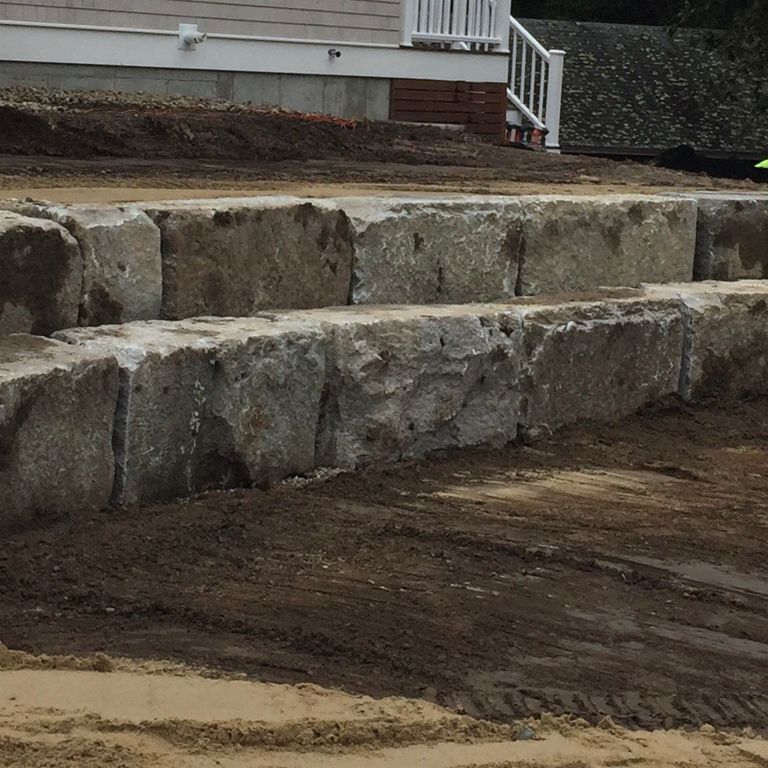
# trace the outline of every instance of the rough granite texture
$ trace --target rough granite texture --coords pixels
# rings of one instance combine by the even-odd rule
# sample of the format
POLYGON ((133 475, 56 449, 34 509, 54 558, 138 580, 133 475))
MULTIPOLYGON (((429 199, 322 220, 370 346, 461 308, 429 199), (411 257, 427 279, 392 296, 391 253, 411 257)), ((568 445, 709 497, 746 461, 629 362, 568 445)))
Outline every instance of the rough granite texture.
POLYGON ((523 209, 515 198, 468 197, 462 200, 339 199, 326 204, 341 207, 349 217, 354 245, 354 260, 351 299, 352 304, 396 304, 463 303, 477 301, 497 301, 515 296, 523 209))
POLYGON ((160 232, 146 214, 139 210, 115 206, 61 205, 28 201, 12 201, 1 205, 29 217, 53 220, 65 227, 78 243, 83 261, 83 280, 78 325, 89 326, 142 320, 159 319, 162 299, 162 278, 160 240, 160 232))
POLYGON ((289 309, 343 305, 347 303, 351 278, 352 247, 349 223, 344 213, 295 198, 268 197, 239 200, 191 201, 145 206, 145 210, 160 228, 162 235, 163 318, 176 319, 205 315, 246 317, 264 309, 280 308, 289 309))
POLYGON ((204 318, 174 323, 161 321, 65 331, 56 337, 99 354, 114 353, 120 366, 120 394, 115 423, 116 481, 112 500, 118 504, 144 503, 184 496, 209 488, 268 484, 272 481, 311 470, 314 465, 314 444, 325 365, 322 332, 289 322, 278 324, 265 319, 226 319, 204 318))
POLYGON ((686 399, 701 400, 713 398, 724 400, 768 394, 768 281, 745 280, 731 283, 704 282, 681 285, 646 286, 646 295, 650 298, 677 299, 686 328, 686 337, 679 393, 686 399))
POLYGON ((736 280, 768 277, 768 195, 707 193, 693 196, 698 206, 698 232, 694 276, 695 280, 736 280))
POLYGON ((692 279, 696 237, 696 206, 693 200, 647 196, 616 196, 593 197, 542 196, 521 198, 525 216, 523 225, 518 288, 521 295, 575 292, 608 286, 636 287, 645 282, 678 282, 692 279))
POLYGON ((23 333, 47 335, 56 330, 77 324, 78 310, 83 273, 83 263, 77 243, 63 227, 51 221, 30 218, 0 209, 0 334, 23 333))
POLYGON ((684 337, 684 325, 678 302, 671 298, 652 300, 640 298, 542 307, 533 306, 523 309, 524 355, 522 374, 522 423, 529 434, 549 433, 563 426, 581 421, 612 421, 631 414, 642 406, 677 392, 679 384, 684 337))
POLYGON ((433 450, 482 445, 500 446, 515 438, 519 416, 519 375, 522 337, 519 314, 512 308, 491 305, 354 309, 343 311, 318 311, 304 316, 324 327, 329 337, 327 371, 318 437, 317 463, 334 467, 355 467, 422 456, 433 450))
POLYGON ((84 508, 100 508, 109 502, 113 482, 114 466, 111 441, 118 386, 117 364, 111 354, 96 354, 48 339, 24 335, 0 336, 0 526, 28 521, 39 514, 72 512, 84 508))
POLYGON ((56 335, 77 347, 73 360, 53 341, 25 336, 5 336, 5 359, 0 351, 0 466, 19 488, 17 511, 55 507, 66 490, 92 504, 103 503, 111 461, 110 432, 115 459, 114 503, 152 503, 216 487, 261 486, 323 466, 350 468, 420 457, 432 451, 474 446, 501 446, 522 433, 535 436, 581 421, 614 421, 674 394, 693 399, 741 397, 768 393, 768 281, 743 281, 734 283, 683 283, 594 292, 580 297, 528 297, 501 304, 351 307, 264 313, 250 319, 202 318, 176 322, 156 321, 66 331, 56 335), (46 480, 62 466, 68 475, 47 497, 46 480), (74 435, 74 451, 67 452, 69 433, 74 435), (83 453, 90 460, 70 469, 83 453), (93 491, 91 473, 102 479, 93 491), (118 366, 120 390, 115 407, 118 366))

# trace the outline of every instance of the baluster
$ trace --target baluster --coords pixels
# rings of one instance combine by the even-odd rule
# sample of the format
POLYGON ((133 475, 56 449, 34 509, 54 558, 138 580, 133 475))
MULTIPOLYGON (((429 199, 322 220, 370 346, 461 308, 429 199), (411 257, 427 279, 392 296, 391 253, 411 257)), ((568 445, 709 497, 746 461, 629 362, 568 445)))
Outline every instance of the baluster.
POLYGON ((467 5, 467 19, 466 36, 473 36, 475 32, 474 27, 475 10, 475 6, 476 0, 468 0, 467 5))
POLYGON ((418 27, 418 32, 428 32, 428 6, 429 0, 419 0, 418 27))
POLYGON ((467 0, 455 0, 456 4, 456 24, 455 33, 461 37, 465 37, 467 33, 467 0))
MULTIPOLYGON (((497 22, 497 2, 492 2, 489 0, 488 13, 488 22, 487 33, 489 37, 493 36, 496 32, 497 22)), ((508 43, 508 39, 505 45, 501 46, 506 49, 508 43)))
POLYGON ((510 88, 515 95, 518 95, 517 82, 517 70, 518 48, 518 34, 516 30, 513 31, 512 54, 511 77, 510 88))
POLYGON ((539 102, 538 117, 541 122, 544 122, 544 116, 545 108, 544 106, 545 90, 546 68, 547 64, 546 60, 542 56, 541 63, 540 81, 539 102))
POLYGON ((527 49, 528 45, 524 39, 523 43, 521 59, 521 67, 520 90, 519 96, 520 100, 524 102, 525 98, 526 82, 527 49))
POLYGON ((550 61, 547 94, 546 117, 546 124, 548 131, 546 142, 547 147, 554 150, 559 150, 559 136, 561 116, 561 110, 563 75, 565 51, 555 49, 549 51, 550 61))
POLYGON ((531 45, 531 79, 529 97, 529 108, 533 113, 534 107, 534 99, 536 80, 536 50, 531 45))
POLYGON ((443 6, 442 29, 444 34, 449 35, 452 33, 452 8, 453 0, 443 0, 443 6))

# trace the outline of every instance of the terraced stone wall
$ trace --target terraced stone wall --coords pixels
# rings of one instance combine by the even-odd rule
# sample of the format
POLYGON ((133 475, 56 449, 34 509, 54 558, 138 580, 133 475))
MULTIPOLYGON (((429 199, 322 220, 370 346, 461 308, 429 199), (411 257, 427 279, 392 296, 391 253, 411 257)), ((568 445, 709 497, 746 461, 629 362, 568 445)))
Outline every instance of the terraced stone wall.
POLYGON ((768 280, 694 281, 694 276, 764 277, 763 198, 700 196, 665 197, 317 200, 278 198, 99 208, 14 202, 0 213, 0 525, 89 507, 153 502, 213 488, 266 485, 322 467, 350 468, 420 457, 437 450, 474 446, 499 446, 585 420, 612 421, 670 396, 692 399, 745 397, 768 391, 768 280))

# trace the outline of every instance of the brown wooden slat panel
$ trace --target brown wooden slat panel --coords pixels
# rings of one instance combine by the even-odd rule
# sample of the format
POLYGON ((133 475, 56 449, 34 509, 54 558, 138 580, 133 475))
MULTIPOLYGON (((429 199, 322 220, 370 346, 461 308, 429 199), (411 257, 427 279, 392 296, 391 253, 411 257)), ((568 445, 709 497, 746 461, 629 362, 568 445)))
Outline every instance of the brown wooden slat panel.
POLYGON ((473 92, 469 92, 457 93, 456 96, 457 101, 461 102, 480 103, 498 103, 499 99, 497 95, 478 92, 473 92))
POLYGON ((503 86, 490 89, 486 89, 479 87, 453 88, 451 87, 418 87, 420 84, 409 81, 409 86, 392 86, 391 90, 393 94, 407 93, 416 95, 428 92, 432 94, 439 94, 443 96, 455 95, 460 98, 468 95, 490 99, 496 99, 505 96, 506 90, 503 86))
POLYGON ((443 92, 421 91, 393 91, 391 94, 391 100, 397 102, 406 102, 410 101, 424 103, 428 102, 439 103, 484 104, 491 104, 495 106, 503 102, 501 99, 495 96, 490 97, 485 94, 480 94, 468 92, 451 94, 443 92))
POLYGON ((494 91, 498 89, 505 89, 506 86, 502 83, 492 82, 475 82, 414 79, 397 78, 392 80, 392 86, 396 88, 417 88, 421 90, 432 88, 443 88, 447 87, 459 90, 462 89, 479 89, 489 91, 494 91))
POLYGON ((391 82, 390 116, 394 120, 409 122, 463 125, 472 132, 490 139, 502 140, 504 134, 506 105, 506 89, 503 83, 474 83, 400 79, 391 82))
POLYGON ((459 113, 446 113, 421 111, 415 112, 409 112, 403 111, 393 116, 394 120, 406 122, 431 123, 449 123, 465 125, 468 123, 467 116, 459 113))
POLYGON ((392 79, 391 84, 393 89, 403 88, 419 90, 444 90, 455 91, 457 83, 450 81, 424 80, 401 79, 392 79))
POLYGON ((493 113, 499 111, 498 105, 481 101, 475 102, 445 101, 422 101, 411 99, 399 99, 392 104, 395 111, 417 112, 420 110, 425 110, 431 112, 488 112, 493 113))
POLYGON ((458 104, 456 109, 435 108, 434 106, 425 106, 405 108, 396 108, 392 110, 392 118, 398 120, 403 120, 402 114, 459 115, 467 117, 472 116, 477 121, 482 121, 491 122, 495 120, 502 121, 503 113, 496 109, 480 110, 471 110, 463 109, 458 104))
MULTIPOLYGON (((392 99, 397 101, 420 100, 427 98, 424 91, 413 89, 406 89, 396 90, 392 89, 392 99)), ((441 101, 454 102, 467 95, 465 94, 458 94, 454 92, 442 91, 429 91, 428 98, 432 101, 441 101)))

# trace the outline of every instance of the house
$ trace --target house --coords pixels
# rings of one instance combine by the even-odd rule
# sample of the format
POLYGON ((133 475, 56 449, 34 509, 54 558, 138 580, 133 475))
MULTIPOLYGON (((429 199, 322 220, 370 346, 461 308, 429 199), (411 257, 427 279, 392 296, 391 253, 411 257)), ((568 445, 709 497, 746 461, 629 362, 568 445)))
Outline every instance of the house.
POLYGON ((553 149, 557 149, 562 55, 545 50, 511 15, 510 0, 127 0, 0 0, 0 86, 33 85, 71 89, 98 89, 168 93, 223 98, 356 118, 460 125, 491 138, 502 138, 507 120, 530 123, 553 149))

